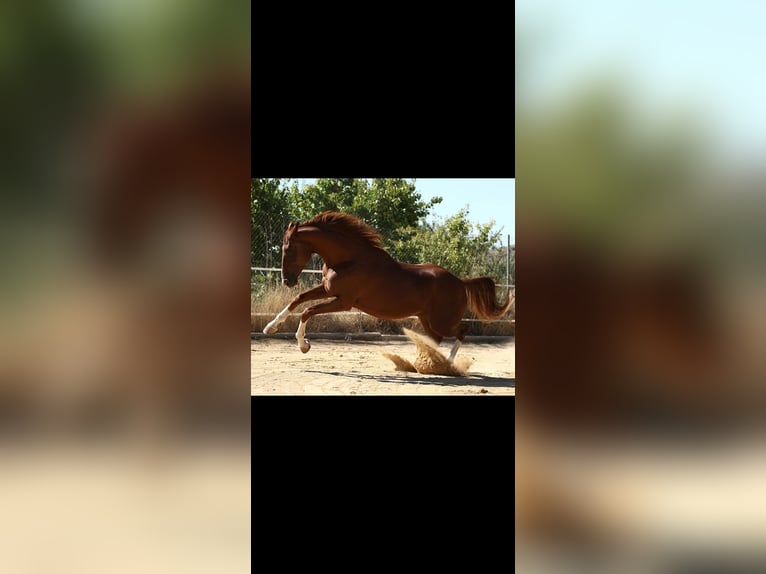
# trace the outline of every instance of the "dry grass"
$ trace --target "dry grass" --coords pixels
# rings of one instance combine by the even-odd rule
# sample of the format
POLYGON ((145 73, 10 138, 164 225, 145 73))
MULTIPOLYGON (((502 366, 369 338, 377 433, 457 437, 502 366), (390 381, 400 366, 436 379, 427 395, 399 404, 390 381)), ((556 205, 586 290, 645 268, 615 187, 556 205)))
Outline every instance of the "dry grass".
MULTIPOLYGON (((419 320, 415 318, 392 320, 379 319, 355 310, 351 312, 324 314, 313 317, 308 324, 308 332, 342 332, 346 333, 377 332, 384 334, 400 334, 406 329, 422 331, 419 320)), ((260 296, 251 298, 251 331, 260 333, 267 323, 272 320, 277 313, 287 306, 294 297, 307 288, 303 287, 288 288, 281 287, 265 290, 260 296)), ((515 322, 506 319, 497 321, 470 321, 468 335, 505 336, 515 335, 515 322)), ((302 310, 321 301, 312 301, 296 308, 293 314, 289 315, 279 329, 282 332, 296 331, 299 323, 299 315, 302 310)))

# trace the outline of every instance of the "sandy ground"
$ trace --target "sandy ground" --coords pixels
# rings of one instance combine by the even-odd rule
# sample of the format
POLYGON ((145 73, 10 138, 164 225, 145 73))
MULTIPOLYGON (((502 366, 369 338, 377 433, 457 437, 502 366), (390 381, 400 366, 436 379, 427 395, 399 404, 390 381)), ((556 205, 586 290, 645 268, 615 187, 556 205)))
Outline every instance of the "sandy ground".
MULTIPOLYGON (((415 345, 409 341, 346 341, 319 339, 309 337, 313 346, 307 354, 302 354, 293 340, 262 338, 251 341, 251 395, 472 395, 476 394, 499 395, 515 395, 515 342, 491 343, 466 341, 457 355, 475 359, 466 377, 427 375, 396 371, 392 362, 381 355, 381 351, 397 354, 411 361, 415 359, 415 345)), ((450 346, 445 341, 439 348, 446 355, 450 346)))

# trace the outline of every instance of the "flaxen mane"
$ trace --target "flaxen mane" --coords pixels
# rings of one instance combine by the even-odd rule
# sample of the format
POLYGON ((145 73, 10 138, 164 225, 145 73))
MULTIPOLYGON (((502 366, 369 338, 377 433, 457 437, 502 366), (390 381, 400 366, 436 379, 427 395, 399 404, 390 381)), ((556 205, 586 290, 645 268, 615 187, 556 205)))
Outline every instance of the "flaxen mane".
POLYGON ((383 247, 381 235, 373 228, 356 217, 352 215, 338 212, 326 211, 302 223, 301 226, 314 226, 324 230, 337 232, 345 236, 350 239, 355 239, 363 241, 374 247, 382 249, 383 247))

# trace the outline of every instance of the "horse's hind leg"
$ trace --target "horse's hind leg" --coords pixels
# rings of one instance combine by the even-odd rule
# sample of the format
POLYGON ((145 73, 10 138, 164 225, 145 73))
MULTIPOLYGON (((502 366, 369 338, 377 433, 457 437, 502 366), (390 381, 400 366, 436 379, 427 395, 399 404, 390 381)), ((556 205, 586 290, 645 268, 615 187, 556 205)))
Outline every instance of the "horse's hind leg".
POLYGON ((333 298, 333 300, 317 304, 303 311, 298 329, 296 333, 296 337, 300 350, 304 353, 308 352, 311 346, 309 341, 305 337, 306 324, 309 318, 315 315, 320 314, 342 311, 350 309, 352 305, 343 300, 339 297, 333 298))
POLYGON ((434 340, 438 346, 445 337, 456 337, 456 340, 449 354, 448 361, 452 363, 457 352, 462 344, 464 338, 469 328, 468 325, 458 319, 457 323, 450 326, 443 326, 447 323, 422 314, 419 318, 426 334, 434 340), (435 327, 433 323, 437 323, 435 327))
POLYGON ((466 323, 461 322, 457 328, 456 340, 450 352, 448 359, 449 362, 452 363, 457 352, 462 344, 469 327, 466 323))
POLYGON ((321 284, 296 296, 285 308, 281 310, 273 320, 267 324, 263 330, 263 334, 273 334, 277 332, 279 326, 285 319, 288 313, 304 302, 324 298, 328 296, 323 285, 321 284))
POLYGON ((457 322, 450 322, 436 318, 427 318, 421 317, 421 321, 426 331, 438 344, 445 338, 455 336, 456 340, 452 347, 447 360, 452 363, 460 347, 469 328, 467 324, 462 322, 458 316, 457 322))
POLYGON ((440 344, 443 339, 443 336, 436 332, 431 325, 430 321, 426 315, 420 315, 418 317, 425 332, 429 337, 435 341, 437 345, 440 344))

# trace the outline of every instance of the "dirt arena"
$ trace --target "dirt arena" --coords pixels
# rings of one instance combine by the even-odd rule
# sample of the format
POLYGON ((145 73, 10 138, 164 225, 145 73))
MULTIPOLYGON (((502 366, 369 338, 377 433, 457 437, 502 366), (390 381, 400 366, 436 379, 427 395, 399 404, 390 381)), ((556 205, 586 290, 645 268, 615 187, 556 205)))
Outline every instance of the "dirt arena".
MULTIPOLYGON (((380 352, 396 354, 412 361, 416 353, 415 345, 409 340, 348 341, 313 338, 308 334, 312 347, 308 354, 301 353, 294 339, 259 338, 251 341, 251 395, 515 395, 515 342, 505 340, 496 343, 476 342, 467 339, 457 355, 474 359, 466 377, 428 375, 396 371, 393 363, 380 352)), ((451 342, 447 341, 439 347, 442 352, 448 355, 451 342)))

